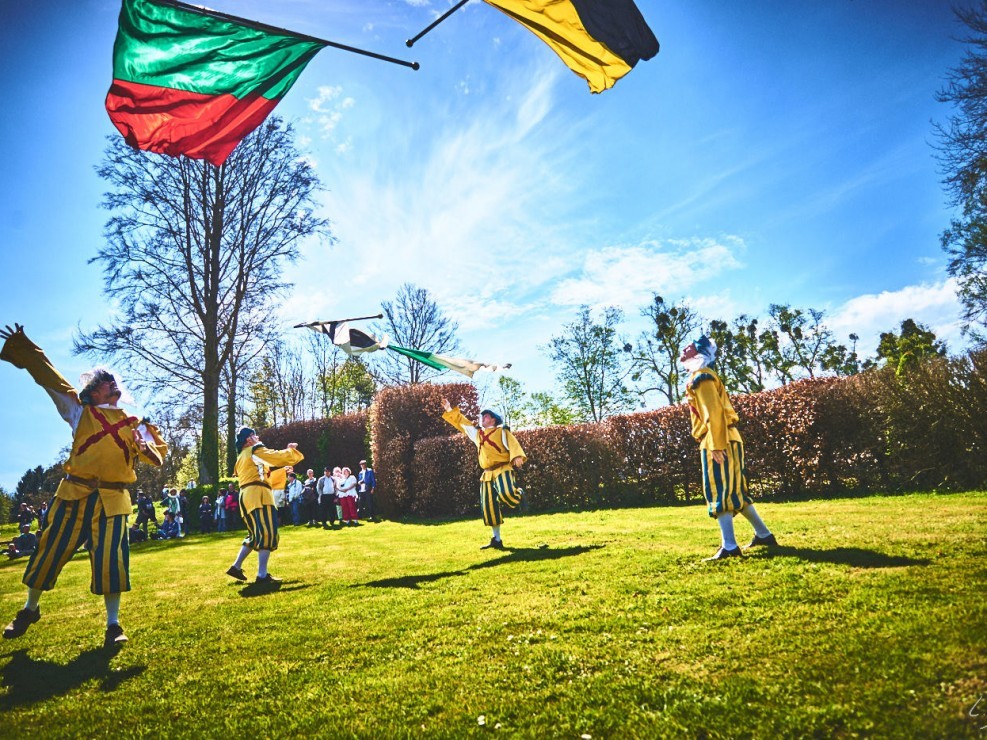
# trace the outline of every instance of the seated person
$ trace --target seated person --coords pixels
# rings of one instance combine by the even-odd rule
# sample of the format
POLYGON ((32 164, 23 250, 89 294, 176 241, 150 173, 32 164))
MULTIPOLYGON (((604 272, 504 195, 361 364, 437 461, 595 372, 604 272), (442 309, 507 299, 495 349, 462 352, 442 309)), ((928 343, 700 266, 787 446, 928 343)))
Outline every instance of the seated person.
POLYGON ((30 524, 25 523, 20 526, 20 533, 8 546, 7 553, 8 557, 12 558, 32 554, 37 548, 38 541, 36 535, 30 531, 30 524))
POLYGON ((129 541, 131 544, 146 541, 148 538, 147 534, 141 529, 140 525, 135 524, 129 528, 129 541))
POLYGON ((164 514, 164 521, 157 531, 156 539, 175 539, 179 537, 180 531, 178 522, 174 513, 167 510, 164 514))

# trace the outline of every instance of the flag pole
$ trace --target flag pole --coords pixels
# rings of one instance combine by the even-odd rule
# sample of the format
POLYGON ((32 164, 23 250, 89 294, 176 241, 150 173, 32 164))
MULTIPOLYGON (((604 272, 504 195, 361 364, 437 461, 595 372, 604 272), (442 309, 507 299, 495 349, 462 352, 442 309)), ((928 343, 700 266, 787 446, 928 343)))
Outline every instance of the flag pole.
POLYGON ((331 47, 418 70, 420 66, 418 62, 409 62, 370 51, 300 33, 214 10, 200 6, 191 5, 180 0, 153 0, 156 4, 168 6, 206 16, 239 24, 265 32, 292 36, 304 40, 310 41, 331 47))
POLYGON ((383 318, 383 314, 376 314, 378 315, 349 318, 326 321, 318 321, 307 323, 297 324, 292 328, 310 328, 308 327, 323 325, 329 323, 339 323, 383 318))
POLYGON ((414 37, 406 41, 406 46, 410 48, 421 38, 442 22, 449 16, 468 2, 470 0, 461 0, 452 7, 414 37))

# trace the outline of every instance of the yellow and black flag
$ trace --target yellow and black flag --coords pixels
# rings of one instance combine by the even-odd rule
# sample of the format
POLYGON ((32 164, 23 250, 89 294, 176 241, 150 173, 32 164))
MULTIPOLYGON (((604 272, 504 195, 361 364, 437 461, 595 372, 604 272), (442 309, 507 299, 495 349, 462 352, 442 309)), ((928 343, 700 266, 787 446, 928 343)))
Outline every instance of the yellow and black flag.
POLYGON ((575 73, 586 79, 592 92, 598 93, 611 87, 634 67, 638 61, 652 58, 659 50, 659 43, 632 0, 483 0, 519 22, 547 43, 575 73))

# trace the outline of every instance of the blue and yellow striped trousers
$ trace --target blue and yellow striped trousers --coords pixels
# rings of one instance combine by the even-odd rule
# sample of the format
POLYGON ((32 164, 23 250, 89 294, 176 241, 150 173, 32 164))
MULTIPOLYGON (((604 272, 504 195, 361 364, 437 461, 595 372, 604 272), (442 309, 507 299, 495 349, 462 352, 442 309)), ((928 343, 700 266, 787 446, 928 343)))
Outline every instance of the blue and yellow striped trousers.
POLYGON ((262 505, 247 514, 241 499, 241 510, 244 514, 244 521, 248 533, 242 544, 248 546, 254 551, 263 550, 272 551, 278 549, 279 539, 277 510, 271 505, 262 505))
POLYGON ((94 491, 84 499, 72 501, 54 498, 48 516, 49 525, 41 532, 37 550, 31 555, 22 581, 26 586, 47 591, 53 588, 62 569, 82 544, 88 542, 92 577, 90 586, 92 593, 99 595, 118 593, 131 590, 129 575, 129 544, 126 515, 106 517, 98 492, 94 491))
POLYGON ((508 468, 489 481, 480 480, 480 501, 484 524, 491 527, 500 525, 503 521, 501 505, 505 505, 511 508, 517 507, 521 500, 521 490, 516 485, 514 471, 508 468))
POLYGON ((745 505, 753 502, 748 493, 743 443, 738 440, 730 440, 726 459, 721 465, 714 461, 710 450, 701 449, 703 492, 708 505, 709 516, 714 518, 725 512, 739 513, 745 505))

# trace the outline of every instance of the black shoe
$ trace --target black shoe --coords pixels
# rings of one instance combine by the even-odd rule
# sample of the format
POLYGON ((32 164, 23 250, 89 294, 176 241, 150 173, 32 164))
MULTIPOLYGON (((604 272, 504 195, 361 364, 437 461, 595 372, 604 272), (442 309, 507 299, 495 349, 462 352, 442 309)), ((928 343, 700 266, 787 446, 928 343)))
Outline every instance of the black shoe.
POLYGON ((231 566, 226 572, 226 574, 238 580, 243 581, 248 580, 243 571, 239 568, 235 566, 231 566))
POLYGON ((107 627, 104 639, 104 647, 108 648, 110 647, 121 646, 128 641, 128 639, 124 632, 122 627, 117 623, 113 623, 107 627))
POLYGON ((505 548, 501 539, 496 538, 492 538, 490 542, 486 545, 483 546, 479 549, 493 549, 504 550, 505 548))
POLYGON ((774 535, 769 533, 766 537, 760 537, 755 535, 747 547, 749 548, 757 546, 778 546, 778 543, 774 535))
POLYGON ((14 619, 5 628, 2 636, 6 639, 13 639, 22 635, 26 632, 30 625, 39 621, 41 616, 39 608, 33 611, 25 607, 17 612, 14 619))
POLYGON ((707 561, 712 561, 725 559, 733 557, 742 557, 741 549, 738 547, 731 549, 721 547, 712 557, 704 559, 707 561))
POLYGON ((278 587, 282 584, 281 579, 277 579, 268 573, 265 577, 257 577, 254 583, 259 586, 278 587))

